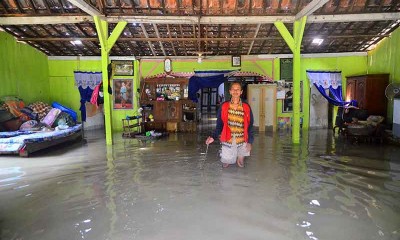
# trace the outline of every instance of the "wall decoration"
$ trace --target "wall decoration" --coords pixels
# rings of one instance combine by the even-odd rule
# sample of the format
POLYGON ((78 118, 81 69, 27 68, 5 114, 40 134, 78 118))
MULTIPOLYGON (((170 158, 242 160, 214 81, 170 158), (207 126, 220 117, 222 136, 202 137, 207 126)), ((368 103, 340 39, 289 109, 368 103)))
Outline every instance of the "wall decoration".
POLYGON ((166 58, 165 60, 164 58, 164 70, 167 74, 171 73, 172 69, 172 60, 170 58, 166 58))
POLYGON ((285 81, 283 80, 278 80, 276 81, 277 87, 277 99, 285 99, 285 81))
POLYGON ((241 56, 232 56, 232 67, 240 67, 241 65, 241 56))
POLYGON ((133 109, 133 80, 131 79, 113 79, 113 108, 116 109, 133 109))
POLYGON ((293 59, 291 58, 281 58, 280 61, 280 79, 285 80, 293 80, 293 59))
MULTIPOLYGON (((285 97, 282 101, 282 112, 293 112, 293 82, 285 81, 284 85, 285 97)), ((303 93, 303 85, 301 81, 300 83, 300 111, 302 112, 303 93)))
POLYGON ((114 75, 117 76, 133 76, 134 69, 133 66, 133 61, 131 60, 124 61, 118 60, 114 60, 113 59, 112 64, 114 67, 114 75))
POLYGON ((289 117, 278 117, 278 127, 279 131, 281 129, 286 129, 291 128, 291 118, 289 117))

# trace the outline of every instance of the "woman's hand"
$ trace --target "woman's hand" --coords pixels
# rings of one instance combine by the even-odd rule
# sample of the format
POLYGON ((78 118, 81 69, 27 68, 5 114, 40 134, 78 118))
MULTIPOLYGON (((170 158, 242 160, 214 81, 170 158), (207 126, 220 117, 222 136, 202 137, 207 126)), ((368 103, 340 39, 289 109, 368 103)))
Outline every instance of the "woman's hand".
POLYGON ((213 139, 210 135, 206 140, 206 142, 205 140, 206 145, 212 144, 210 143, 214 142, 214 137, 213 139))
POLYGON ((250 152, 252 148, 252 144, 250 143, 246 143, 246 149, 249 153, 250 152))

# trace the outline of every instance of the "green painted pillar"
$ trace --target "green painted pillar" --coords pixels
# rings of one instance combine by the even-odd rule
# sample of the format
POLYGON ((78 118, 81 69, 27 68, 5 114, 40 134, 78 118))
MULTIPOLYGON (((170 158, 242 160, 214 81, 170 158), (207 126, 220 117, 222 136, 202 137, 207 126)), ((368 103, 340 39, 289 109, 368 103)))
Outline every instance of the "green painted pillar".
POLYGON ((297 144, 300 143, 300 119, 301 103, 300 99, 301 91, 300 86, 301 78, 300 80, 301 72, 301 60, 300 56, 301 44, 307 16, 306 16, 294 22, 293 37, 289 32, 283 22, 275 22, 274 24, 277 28, 281 35, 287 43, 293 54, 293 112, 292 135, 292 142, 297 144))
POLYGON ((102 76, 104 93, 104 105, 105 121, 106 143, 107 145, 111 145, 113 143, 112 134, 112 106, 110 98, 110 94, 108 94, 108 78, 109 78, 108 74, 109 54, 110 51, 113 46, 126 26, 127 22, 119 22, 109 37, 108 30, 108 24, 106 21, 102 20, 98 16, 94 16, 94 19, 101 47, 102 67, 102 76))

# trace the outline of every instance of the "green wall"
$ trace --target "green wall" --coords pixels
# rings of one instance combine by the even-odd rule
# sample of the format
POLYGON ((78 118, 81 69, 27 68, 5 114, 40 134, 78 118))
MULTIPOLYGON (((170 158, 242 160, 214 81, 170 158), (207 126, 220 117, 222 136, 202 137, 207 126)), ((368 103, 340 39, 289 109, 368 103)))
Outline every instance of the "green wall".
POLYGON ((26 44, 19 43, 10 35, 0 30, 0 96, 17 96, 23 99, 26 104, 29 104, 35 101, 49 102, 49 88, 48 65, 47 56, 39 51, 26 44))
MULTIPOLYGON (((301 115, 303 119, 303 125, 307 130, 309 123, 309 99, 310 89, 308 79, 306 75, 306 70, 342 70, 342 81, 345 82, 345 77, 350 75, 365 74, 367 67, 367 58, 364 56, 351 56, 349 57, 336 57, 314 58, 302 58, 301 67, 301 78, 303 82, 303 111, 301 115)), ((192 72, 195 70, 221 70, 238 69, 231 67, 231 59, 229 57, 225 59, 205 59, 201 64, 197 63, 196 59, 189 60, 177 59, 172 59, 172 72, 192 72)), ((269 76, 275 80, 279 80, 280 76, 280 62, 279 58, 269 59, 262 59, 255 57, 242 58, 242 66, 240 67, 241 71, 245 71, 254 72, 269 76)), ((163 72, 163 60, 146 60, 141 62, 141 72, 143 77, 152 76, 163 72)), ((277 117, 291 117, 293 113, 282 113, 282 100, 277 100, 277 117)))
MULTIPOLYGON (((390 83, 400 83, 400 28, 397 28, 391 35, 390 37, 386 38, 382 41, 379 44, 374 50, 368 52, 368 73, 389 73, 390 83)), ((393 101, 388 101, 388 107, 387 122, 392 123, 393 109, 393 101)))
MULTIPOLYGON (((303 82, 303 108, 304 126, 308 127, 309 123, 310 91, 310 86, 309 81, 306 75, 306 70, 313 70, 336 71, 342 71, 342 86, 344 93, 346 89, 346 76, 356 75, 361 74, 365 74, 367 67, 367 58, 364 56, 350 56, 348 57, 343 57, 309 58, 303 58, 301 64, 301 78, 303 82)), ((337 108, 334 108, 333 119, 332 118, 333 123, 336 116, 337 108)))
MULTIPOLYGON (((53 101, 56 101, 71 108, 78 113, 80 119, 82 118, 79 110, 80 106, 80 97, 79 92, 75 84, 74 75, 74 71, 88 71, 97 72, 101 71, 101 60, 85 60, 78 59, 74 60, 49 60, 49 86, 51 94, 49 98, 53 101)), ((126 115, 135 115, 137 110, 137 99, 135 96, 134 109, 132 110, 112 110, 112 127, 114 131, 122 131, 122 123, 121 119, 126 117, 126 115)), ((135 83, 134 85, 134 89, 138 88, 138 69, 138 61, 135 61, 135 73, 133 77, 114 77, 117 78, 134 78, 135 83)))

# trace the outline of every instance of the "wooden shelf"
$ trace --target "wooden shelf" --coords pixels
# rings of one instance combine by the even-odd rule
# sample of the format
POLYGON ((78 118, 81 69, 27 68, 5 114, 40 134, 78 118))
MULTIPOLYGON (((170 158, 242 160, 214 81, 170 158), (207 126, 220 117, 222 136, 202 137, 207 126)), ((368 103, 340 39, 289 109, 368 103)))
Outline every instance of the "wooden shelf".
POLYGON ((197 119, 195 108, 196 104, 184 97, 187 96, 188 80, 187 78, 154 78, 152 79, 147 79, 141 82, 141 93, 140 104, 144 109, 146 105, 151 105, 151 109, 145 110, 142 111, 144 131, 154 130, 161 131, 171 130, 172 131, 178 131, 181 129, 195 129, 192 127, 188 127, 180 128, 180 123, 184 121, 184 114, 192 115, 189 120, 197 119), (169 99, 165 94, 165 93, 169 91, 173 92, 172 96, 176 96, 179 92, 179 100, 169 99), (168 98, 164 100, 155 100, 161 97, 168 98), (149 121, 150 113, 153 117, 153 121, 149 121), (194 109, 183 109, 187 106, 194 109))
POLYGON ((142 126, 141 117, 133 119, 122 119, 122 123, 123 131, 122 135, 125 137, 133 137, 134 135, 142 133, 142 126))

